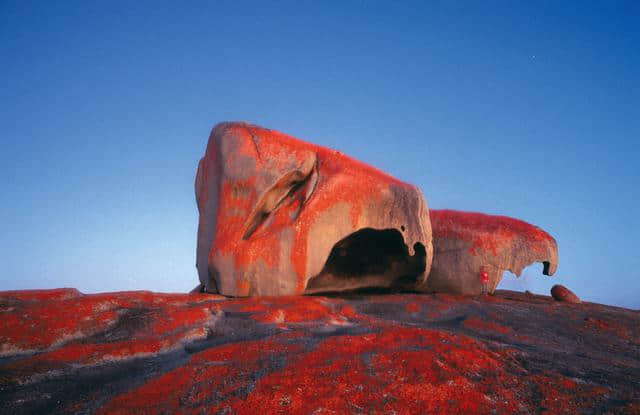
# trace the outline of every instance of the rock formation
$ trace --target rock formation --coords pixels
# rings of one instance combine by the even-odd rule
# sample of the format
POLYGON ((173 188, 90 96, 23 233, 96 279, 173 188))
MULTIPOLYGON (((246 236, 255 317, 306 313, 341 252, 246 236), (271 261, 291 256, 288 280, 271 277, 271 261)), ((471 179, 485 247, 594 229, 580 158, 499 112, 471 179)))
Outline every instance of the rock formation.
POLYGON ((432 414, 639 414, 640 406, 640 312, 588 303, 567 305, 547 297, 497 291, 494 296, 466 297, 444 294, 420 294, 227 298, 217 295, 132 292, 84 295, 71 289, 0 293, 0 414, 220 414, 281 414, 361 414, 365 413, 432 414))
POLYGON ((285 134, 246 123, 221 123, 212 130, 205 154, 198 166, 195 185, 199 216, 197 262, 200 284, 194 291, 236 296, 286 295, 376 288, 466 294, 493 293, 506 269, 519 276, 524 267, 534 262, 543 262, 545 275, 552 275, 556 270, 558 259, 556 242, 548 233, 523 221, 506 217, 445 210, 430 211, 420 190, 339 152, 301 141, 285 134))
POLYGON ((554 238, 540 228, 519 220, 507 217, 449 210, 431 210, 430 215, 433 232, 434 258, 433 265, 427 283, 429 291, 471 295, 483 293, 483 277, 488 280, 486 289, 490 294, 494 291, 502 278, 504 271, 508 270, 519 276, 524 267, 535 262, 542 262, 544 275, 554 275, 558 262, 557 244, 554 238))
POLYGON ((550 291, 552 296, 555 300, 573 303, 580 303, 581 301, 579 297, 574 293, 570 290, 562 285, 557 284, 552 287, 550 291))
POLYGON ((349 290, 365 287, 396 287, 419 291, 424 290, 432 259, 431 230, 427 204, 420 190, 339 152, 304 142, 279 132, 244 123, 223 123, 216 126, 211 133, 205 154, 199 164, 195 184, 199 216, 197 251, 197 267, 202 291, 232 296, 282 295, 349 290))

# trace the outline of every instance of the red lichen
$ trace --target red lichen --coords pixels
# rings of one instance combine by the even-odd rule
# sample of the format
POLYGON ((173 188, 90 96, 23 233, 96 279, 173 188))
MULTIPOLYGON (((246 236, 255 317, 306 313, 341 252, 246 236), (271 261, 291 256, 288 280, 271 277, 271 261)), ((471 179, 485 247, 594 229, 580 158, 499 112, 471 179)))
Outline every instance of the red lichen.
POLYGON ((351 319, 356 319, 361 318, 361 315, 358 313, 356 311, 352 306, 348 305, 343 305, 340 310, 340 314, 346 318, 351 319))
POLYGON ((640 344, 640 333, 638 330, 634 330, 627 326, 625 326, 613 320, 608 320, 591 317, 586 317, 584 327, 589 330, 595 330, 601 332, 608 333, 627 340, 639 342, 640 344))
POLYGON ((117 321, 118 317, 114 311, 107 309, 95 309, 100 302, 100 298, 85 296, 74 298, 59 299, 58 293, 54 293, 54 298, 44 300, 45 296, 38 293, 34 298, 44 298, 36 302, 26 301, 15 306, 15 310, 5 315, 3 323, 0 327, 0 344, 24 350, 46 348, 75 338, 87 336, 100 331, 117 321))
POLYGON ((419 311, 420 311, 421 308, 420 305, 415 302, 410 302, 405 306, 405 310, 410 313, 415 313, 419 311))
POLYGON ((182 330, 186 327, 197 325, 205 322, 212 317, 207 307, 191 307, 189 308, 179 308, 173 309, 168 313, 164 310, 155 317, 151 325, 150 330, 153 335, 158 336, 173 332, 177 330, 182 330))
MULTIPOLYGON (((254 376, 266 362, 279 356, 292 355, 300 351, 300 346, 287 341, 292 336, 282 335, 263 341, 251 341, 238 344, 229 344, 201 352, 193 356, 188 366, 181 367, 152 380, 137 388, 116 397, 101 408, 97 413, 114 414, 126 414, 135 412, 156 413, 170 412, 175 413, 201 413, 205 407, 207 413, 217 413, 230 403, 235 401, 234 396, 239 389, 247 388, 253 381, 254 376), (213 397, 220 397, 211 404, 206 404, 213 397)), ((253 407, 254 413, 257 407, 253 407)))
POLYGON ((557 413, 578 407, 584 396, 574 396, 576 382, 539 376, 516 379, 504 365, 502 355, 488 350, 482 344, 463 336, 454 336, 423 329, 390 329, 384 333, 355 336, 339 336, 328 339, 312 351, 292 357, 288 366, 259 380, 252 393, 244 399, 232 399, 226 407, 233 413, 252 413, 256 407, 267 413, 342 413, 392 411, 399 413, 490 413, 509 414, 519 412, 529 412, 537 408, 528 395, 528 383, 533 382, 543 392, 543 403, 557 413), (551 385, 556 389, 552 391, 544 387, 551 385))
POLYGON ((467 318, 463 323, 466 327, 477 330, 486 330, 496 332, 502 334, 507 334, 511 331, 509 327, 503 326, 491 321, 486 321, 475 317, 467 318))
POLYGON ((284 323, 298 323, 318 321, 331 322, 343 322, 350 316, 342 315, 342 311, 335 311, 339 306, 339 302, 319 297, 311 297, 291 296, 289 297, 262 297, 251 301, 241 300, 232 301, 229 305, 237 305, 239 311, 252 313, 251 317, 259 322, 279 324, 284 323))
POLYGON ((551 236, 540 228, 523 221, 509 217, 471 212, 464 212, 452 210, 430 210, 430 216, 434 238, 445 238, 465 240, 471 243, 470 253, 477 254, 477 250, 489 251, 496 257, 500 249, 511 244, 515 237, 523 238, 529 242, 531 249, 542 249, 543 244, 537 242, 554 240, 551 236))
MULTIPOLYGON (((348 207, 352 228, 356 228, 366 207, 375 205, 388 196, 392 185, 415 191, 413 187, 377 169, 334 150, 308 143, 283 133, 243 123, 219 124, 212 132, 205 155, 199 166, 196 189, 200 214, 199 239, 204 240, 212 237, 211 246, 206 246, 209 263, 213 262, 217 256, 231 259, 238 275, 258 262, 270 269, 285 269, 281 256, 282 230, 293 229, 290 257, 286 259, 297 275, 296 293, 303 293, 306 284, 308 255, 307 250, 310 232, 317 220, 338 203, 348 207), (287 183, 274 182, 274 177, 282 179, 296 170, 307 175, 317 177, 317 181, 306 185, 314 187, 309 199, 304 186, 296 192, 286 195, 275 211, 265 212, 259 211, 261 199, 273 188, 287 183), (251 160, 252 168, 246 171, 247 178, 224 172, 240 167, 247 160, 251 160), (206 217, 205 207, 211 198, 215 198, 217 205, 224 208, 218 208, 215 219, 206 217), (245 233, 255 217, 265 214, 269 219, 257 223, 250 236, 245 233), (212 177, 219 181, 218 195, 209 195, 212 177), (216 220, 215 235, 209 235, 212 220, 216 220), (310 172, 306 171, 309 166, 314 167, 310 172)), ((226 289, 239 297, 251 294, 252 282, 238 277, 233 286, 226 289)))
POLYGON ((107 356, 118 358, 145 353, 155 353, 171 347, 183 339, 207 335, 201 330, 214 318, 207 304, 193 305, 218 299, 214 296, 203 296, 167 294, 155 294, 147 292, 114 293, 110 294, 80 295, 71 298, 59 290, 52 290, 50 297, 43 292, 2 293, 0 298, 23 299, 12 303, 11 312, 6 312, 0 330, 1 353, 10 353, 54 349, 49 352, 35 356, 34 362, 50 361, 90 363, 102 360, 107 356), (78 343, 93 335, 104 331, 117 323, 125 311, 143 307, 147 308, 146 321, 130 334, 136 339, 106 344, 78 343))
MULTIPOLYGON (((597 339, 598 357, 610 346, 620 354, 633 344, 621 336, 637 327, 638 313, 609 308, 606 312, 587 304, 554 308, 552 318, 542 312, 547 304, 503 299, 499 304, 446 295, 402 295, 349 298, 290 297, 223 300, 203 295, 164 295, 142 292, 76 296, 73 306, 63 295, 52 301, 39 292, 35 302, 27 293, 11 297, 0 292, 4 318, 30 313, 31 319, 14 321, 9 328, 0 325, 0 332, 13 339, 19 336, 8 331, 29 332, 31 324, 46 332, 49 326, 79 328, 87 315, 92 323, 119 318, 136 311, 143 320, 133 323, 126 338, 108 341, 115 326, 109 324, 99 336, 70 339, 51 348, 50 341, 30 340, 29 344, 39 352, 34 355, 14 355, 0 367, 2 385, 31 385, 48 376, 53 378, 73 367, 76 374, 89 364, 92 373, 99 373, 101 364, 113 369, 124 359, 153 356, 160 363, 163 353, 185 343, 210 336, 210 325, 227 313, 243 321, 234 327, 236 334, 215 340, 232 342, 195 352, 186 362, 167 372, 158 374, 159 365, 148 365, 150 372, 132 374, 137 386, 112 396, 113 387, 71 395, 60 411, 86 412, 90 402, 104 402, 98 413, 237 413, 242 414, 261 413, 438 413, 447 414, 580 413, 598 408, 613 413, 637 413, 638 391, 619 382, 614 386, 582 378, 580 369, 571 377, 538 352, 535 365, 522 364, 551 338, 547 332, 560 324, 563 331, 573 328, 585 339, 597 339), (526 310, 536 315, 536 328, 545 327, 534 340, 519 336, 512 327, 509 310, 526 310), (425 312, 443 309, 448 313, 448 331, 416 327, 425 312), (344 334, 327 323, 348 321, 356 334, 344 334), (499 343, 482 339, 496 333, 502 336, 499 343), (588 310, 596 316, 587 318, 570 316, 588 310), (267 338, 236 341, 259 333, 267 338), (460 325, 452 316, 468 316, 460 325), (462 327, 470 336, 452 333, 462 327), (526 353, 517 344, 522 342, 529 344, 526 353), (478 309, 491 320, 484 320, 477 316, 478 309), (58 308, 65 316, 52 318, 58 308), (70 310, 81 310, 75 320, 70 310)), ((634 367, 633 355, 628 353, 615 362, 593 359, 593 365, 628 366, 617 374, 634 367)), ((20 410, 15 395, 7 395, 20 410)))

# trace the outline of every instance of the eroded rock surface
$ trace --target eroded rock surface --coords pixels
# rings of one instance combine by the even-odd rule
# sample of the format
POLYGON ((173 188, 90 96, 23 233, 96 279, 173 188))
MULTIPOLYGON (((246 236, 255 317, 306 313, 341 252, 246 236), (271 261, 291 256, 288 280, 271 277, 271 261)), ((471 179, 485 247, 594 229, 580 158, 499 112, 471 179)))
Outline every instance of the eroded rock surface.
POLYGON ((557 245, 555 239, 545 231, 523 221, 503 216, 489 215, 479 213, 450 210, 431 210, 430 215, 433 232, 434 260, 427 284, 429 291, 476 295, 483 292, 483 276, 488 277, 487 290, 490 293, 494 291, 502 278, 504 271, 509 270, 519 277, 524 267, 536 262, 543 262, 543 274, 552 276, 557 269, 558 259, 557 245))
POLYGON ((431 230, 427 204, 420 190, 339 152, 304 142, 279 132, 244 123, 224 123, 216 126, 211 133, 205 155, 199 163, 195 186, 199 215, 197 265, 202 291, 234 296, 282 295, 349 290, 365 287, 396 287, 419 291, 424 290, 432 259, 431 230))
POLYGON ((255 413, 330 414, 392 413, 485 414, 570 414, 585 413, 638 414, 640 407, 640 312, 588 303, 574 304, 554 301, 551 297, 498 291, 492 296, 467 297, 444 294, 420 294, 235 298, 201 294, 164 294, 137 292, 84 295, 75 290, 0 292, 0 414, 69 414, 255 413))

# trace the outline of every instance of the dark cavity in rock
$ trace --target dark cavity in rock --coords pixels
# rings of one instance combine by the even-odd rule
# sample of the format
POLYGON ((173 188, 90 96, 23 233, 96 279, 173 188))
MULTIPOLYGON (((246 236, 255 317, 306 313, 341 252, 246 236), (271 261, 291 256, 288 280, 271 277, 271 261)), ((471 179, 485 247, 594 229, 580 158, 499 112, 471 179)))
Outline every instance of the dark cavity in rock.
POLYGON ((412 257, 401 233, 395 229, 388 229, 378 230, 370 228, 364 228, 349 235, 335 244, 321 272, 310 280, 304 293, 314 293, 332 291, 354 290, 366 288, 400 289, 412 287, 417 282, 417 278, 425 272, 427 260, 426 248, 420 243, 413 244, 415 253, 412 257))

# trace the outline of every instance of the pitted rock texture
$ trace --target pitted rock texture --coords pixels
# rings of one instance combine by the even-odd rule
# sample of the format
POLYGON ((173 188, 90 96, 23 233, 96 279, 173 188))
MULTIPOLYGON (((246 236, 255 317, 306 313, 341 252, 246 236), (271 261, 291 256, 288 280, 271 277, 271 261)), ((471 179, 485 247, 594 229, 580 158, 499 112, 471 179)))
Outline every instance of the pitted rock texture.
POLYGON ((506 269, 520 277, 523 268, 535 262, 543 262, 543 273, 550 276, 555 273, 558 263, 558 252, 556 240, 542 229, 520 220, 509 217, 451 210, 431 210, 430 215, 433 232, 434 260, 427 284, 429 292, 439 292, 469 295, 477 295, 483 292, 483 272, 488 280, 486 289, 490 294, 494 291, 501 280, 506 269))
POLYGON ((84 295, 73 289, 42 291, 0 292, 0 413, 93 414, 229 413, 356 414, 366 413, 511 414, 638 414, 640 406, 640 312, 588 303, 562 303, 545 296, 499 291, 493 296, 464 297, 445 294, 420 294, 230 298, 207 294, 162 294, 139 292, 84 295))
POLYGON ((574 293, 570 290, 564 286, 559 284, 557 284, 552 287, 550 291, 553 298, 558 301, 562 301, 574 303, 580 303, 581 301, 579 297, 574 293))
POLYGON ((279 132, 244 123, 221 123, 212 130, 205 154, 199 164, 195 182, 196 197, 199 211, 197 266, 201 291, 232 296, 285 295, 319 292, 351 290, 366 287, 390 288, 395 287, 419 291, 425 289, 432 258, 431 230, 427 204, 420 190, 339 152, 305 142, 279 132))

